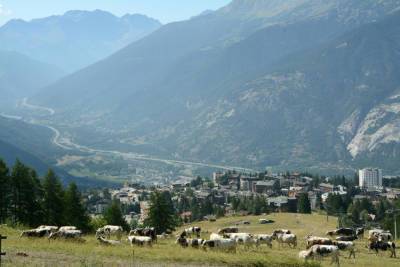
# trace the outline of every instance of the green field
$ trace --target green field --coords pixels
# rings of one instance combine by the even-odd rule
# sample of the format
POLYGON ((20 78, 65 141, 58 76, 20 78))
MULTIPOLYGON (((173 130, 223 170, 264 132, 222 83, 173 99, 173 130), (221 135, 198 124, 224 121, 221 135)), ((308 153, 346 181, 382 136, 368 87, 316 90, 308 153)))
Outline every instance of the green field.
MULTIPOLYGON (((279 266, 304 266, 304 263, 297 259, 298 252, 305 248, 304 237, 309 234, 324 236, 325 231, 336 228, 336 218, 330 217, 327 223, 326 216, 318 215, 306 215, 281 213, 264 216, 232 217, 220 219, 216 222, 207 222, 195 223, 204 230, 203 237, 208 237, 210 232, 214 232, 220 227, 232 225, 243 220, 250 221, 251 225, 239 225, 240 232, 261 233, 270 233, 277 228, 283 228, 290 229, 298 235, 298 249, 283 248, 279 249, 275 242, 272 249, 264 247, 247 251, 243 248, 239 248, 237 253, 207 252, 189 248, 185 249, 181 248, 174 243, 174 238, 169 240, 161 240, 151 248, 131 248, 128 244, 118 247, 107 247, 99 245, 93 236, 86 236, 87 243, 79 244, 70 242, 39 240, 19 239, 19 231, 4 227, 0 227, 0 234, 9 236, 7 240, 3 242, 3 250, 7 251, 7 255, 3 260, 6 266, 187 266, 279 266), (275 221, 275 224, 265 225, 258 224, 258 220, 266 217, 275 221), (28 256, 17 256, 18 253, 26 253, 28 256)), ((365 248, 366 240, 357 241, 356 259, 346 259, 348 252, 342 252, 340 260, 341 266, 400 266, 400 259, 391 259, 388 254, 382 253, 378 256, 370 252, 365 248)), ((328 259, 322 262, 322 266, 330 266, 328 259)))

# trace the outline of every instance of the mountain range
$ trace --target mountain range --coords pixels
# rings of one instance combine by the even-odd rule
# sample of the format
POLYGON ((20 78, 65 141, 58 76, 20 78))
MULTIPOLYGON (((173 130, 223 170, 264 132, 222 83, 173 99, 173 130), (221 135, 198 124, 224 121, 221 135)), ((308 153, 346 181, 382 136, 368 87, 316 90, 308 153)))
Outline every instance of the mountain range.
POLYGON ((67 72, 72 72, 87 66, 108 56, 125 46, 143 37, 157 29, 161 26, 160 22, 154 19, 138 14, 128 14, 121 17, 115 16, 111 13, 99 10, 91 11, 85 11, 73 10, 60 15, 26 21, 18 19, 11 20, 0 28, 0 50, 15 51, 26 55, 32 58, 55 66, 67 72))
POLYGON ((146 147, 152 153, 170 158, 212 162, 258 168, 273 166, 284 168, 333 168, 340 169, 371 165, 399 172, 397 164, 400 158, 399 57, 400 53, 399 14, 400 1, 359 0, 351 1, 296 0, 290 1, 234 0, 228 6, 182 22, 168 24, 96 64, 67 76, 46 88, 32 100, 36 103, 54 108, 57 112, 57 119, 74 126, 69 130, 82 142, 89 145, 103 146, 124 145, 127 150, 135 151, 135 146, 146 147), (91 132, 83 137, 81 132, 91 132))

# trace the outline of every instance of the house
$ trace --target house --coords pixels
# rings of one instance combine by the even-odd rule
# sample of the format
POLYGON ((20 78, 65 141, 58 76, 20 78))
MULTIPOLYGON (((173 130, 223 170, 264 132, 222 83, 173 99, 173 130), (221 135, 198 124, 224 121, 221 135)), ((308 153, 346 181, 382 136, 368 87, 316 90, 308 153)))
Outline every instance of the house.
POLYGON ((268 192, 272 192, 276 188, 278 181, 276 180, 269 180, 267 181, 258 181, 253 184, 253 189, 252 191, 256 193, 262 193, 266 194, 268 192))
POLYGON ((329 193, 334 191, 335 186, 331 184, 327 183, 322 183, 319 185, 319 189, 320 189, 322 193, 329 193))

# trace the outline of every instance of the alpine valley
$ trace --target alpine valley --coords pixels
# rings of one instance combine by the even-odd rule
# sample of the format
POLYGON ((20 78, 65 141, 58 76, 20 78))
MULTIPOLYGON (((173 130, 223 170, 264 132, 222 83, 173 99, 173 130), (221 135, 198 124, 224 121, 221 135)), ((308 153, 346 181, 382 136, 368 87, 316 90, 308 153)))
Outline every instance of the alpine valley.
POLYGON ((260 170, 270 167, 282 170, 288 169, 347 170, 351 171, 359 167, 370 166, 382 168, 389 173, 399 173, 400 151, 400 0, 235 0, 226 6, 213 12, 206 12, 189 20, 167 24, 95 64, 68 75, 43 88, 28 100, 30 104, 54 110, 54 114, 42 118, 42 122, 58 129, 64 137, 62 145, 78 144, 85 153, 111 151, 174 161, 184 161, 246 168, 260 170))

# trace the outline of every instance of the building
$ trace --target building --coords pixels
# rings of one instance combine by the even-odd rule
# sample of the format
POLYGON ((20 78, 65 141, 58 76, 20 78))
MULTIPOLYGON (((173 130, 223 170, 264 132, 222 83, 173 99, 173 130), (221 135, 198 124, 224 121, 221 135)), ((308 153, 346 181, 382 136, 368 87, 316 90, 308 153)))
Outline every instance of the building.
POLYGON ((269 180, 267 181, 258 181, 254 183, 253 184, 253 192, 258 193, 266 193, 271 192, 276 188, 278 181, 276 180, 269 180))
POLYGON ((257 182, 261 180, 261 179, 257 177, 251 177, 241 176, 240 179, 240 189, 243 191, 252 191, 254 187, 252 186, 257 182))
POLYGON ((382 170, 380 169, 364 168, 366 169, 359 170, 359 186, 363 188, 376 187, 382 187, 382 170))

